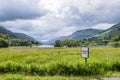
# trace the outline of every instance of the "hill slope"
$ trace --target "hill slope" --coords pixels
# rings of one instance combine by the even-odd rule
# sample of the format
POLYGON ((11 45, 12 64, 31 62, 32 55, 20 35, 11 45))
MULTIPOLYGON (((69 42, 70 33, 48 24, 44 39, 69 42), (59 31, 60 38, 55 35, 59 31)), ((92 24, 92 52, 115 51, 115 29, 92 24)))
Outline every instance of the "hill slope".
POLYGON ((9 30, 5 29, 4 27, 0 26, 0 33, 7 34, 14 34, 9 30))
POLYGON ((9 34, 9 37, 12 38, 16 38, 18 37, 14 35, 14 33, 9 30, 4 28, 5 27, 0 26, 0 33, 5 34, 9 34))
POLYGON ((20 39, 24 39, 32 41, 37 41, 35 39, 25 34, 21 33, 14 33, 11 31, 1 26, 0 27, 0 33, 5 34, 9 34, 9 37, 13 39, 16 38, 20 39))
POLYGON ((93 37, 97 37, 98 39, 102 39, 109 40, 114 38, 115 37, 120 36, 120 23, 118 24, 117 24, 108 29, 104 31, 99 34, 98 34, 93 37))
POLYGON ((104 30, 94 29, 86 29, 84 30, 80 30, 75 32, 69 36, 68 35, 68 39, 80 40, 89 38, 103 31, 104 30))
POLYGON ((32 37, 22 33, 15 33, 13 34, 20 38, 29 40, 33 41, 37 41, 32 37))
POLYGON ((44 44, 54 44, 56 40, 63 40, 67 39, 78 40, 86 39, 91 37, 103 31, 104 30, 94 29, 87 29, 83 30, 79 30, 75 32, 68 36, 64 36, 55 38, 50 40, 51 41, 49 41, 44 44))

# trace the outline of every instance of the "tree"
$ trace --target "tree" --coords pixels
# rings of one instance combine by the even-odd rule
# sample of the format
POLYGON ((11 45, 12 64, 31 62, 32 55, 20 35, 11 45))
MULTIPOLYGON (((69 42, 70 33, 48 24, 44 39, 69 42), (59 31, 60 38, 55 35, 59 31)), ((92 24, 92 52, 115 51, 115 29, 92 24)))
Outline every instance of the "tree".
POLYGON ((120 42, 109 42, 108 45, 111 46, 116 47, 120 47, 120 42))
POLYGON ((9 46, 8 42, 9 41, 2 38, 0 38, 0 47, 8 47, 9 46))
POLYGON ((62 41, 58 40, 56 40, 54 46, 55 47, 63 47, 62 41))
POLYGON ((0 48, 3 47, 8 47, 9 45, 8 39, 8 35, 6 34, 0 34, 0 48))
POLYGON ((14 46, 32 46, 32 42, 28 40, 22 39, 11 39, 11 44, 9 45, 14 46))
POLYGON ((64 46, 71 47, 75 47, 80 46, 80 42, 77 40, 64 40, 62 41, 64 46))
POLYGON ((120 36, 116 36, 111 40, 115 42, 116 41, 120 41, 120 36))
POLYGON ((66 39, 68 40, 62 40, 64 41, 59 40, 55 41, 55 42, 54 46, 57 47, 64 47, 62 46, 71 47, 75 47, 80 46, 80 42, 77 40, 70 40, 66 39))
POLYGON ((111 45, 114 47, 120 47, 120 43, 119 42, 115 42, 111 45))

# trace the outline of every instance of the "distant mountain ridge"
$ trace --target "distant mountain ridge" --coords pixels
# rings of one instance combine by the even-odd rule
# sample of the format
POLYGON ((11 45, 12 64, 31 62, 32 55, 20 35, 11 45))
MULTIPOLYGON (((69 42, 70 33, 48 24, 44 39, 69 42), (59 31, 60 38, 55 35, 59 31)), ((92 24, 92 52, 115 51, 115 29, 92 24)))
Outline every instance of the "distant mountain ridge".
POLYGON ((72 39, 77 40, 87 39, 94 36, 95 35, 103 31, 104 30, 94 29, 85 29, 83 30, 79 30, 75 32, 68 36, 68 39, 72 39))
POLYGON ((75 32, 68 36, 63 36, 52 39, 45 43, 48 44, 54 44, 56 40, 63 40, 67 39, 74 40, 78 40, 87 39, 94 36, 95 35, 102 32, 104 30, 94 29, 86 29, 82 30, 79 30, 75 32))

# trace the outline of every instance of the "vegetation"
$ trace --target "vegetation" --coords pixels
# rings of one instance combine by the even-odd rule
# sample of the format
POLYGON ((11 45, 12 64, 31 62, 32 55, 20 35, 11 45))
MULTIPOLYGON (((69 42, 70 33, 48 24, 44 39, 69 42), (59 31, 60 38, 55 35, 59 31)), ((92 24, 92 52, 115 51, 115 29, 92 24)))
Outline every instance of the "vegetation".
MULTIPOLYGON (((0 73, 3 74, 16 74, 23 75, 23 78, 25 75, 40 76, 103 76, 105 75, 110 76, 115 72, 120 72, 120 60, 119 62, 120 54, 120 49, 118 48, 90 48, 90 57, 88 60, 87 66, 86 64, 85 66, 84 60, 85 59, 81 57, 81 49, 79 48, 63 48, 49 49, 31 48, 3 48, 5 49, 0 49, 0 73), (111 74, 108 74, 109 73, 111 74)), ((18 78, 20 78, 19 76, 18 78)))
POLYGON ((84 30, 79 30, 68 36, 67 39, 78 40, 87 39, 94 36, 94 35, 98 34, 104 30, 94 29, 86 29, 84 30))
POLYGON ((56 41, 55 42, 54 47, 76 47, 80 46, 80 42, 77 40, 58 40, 56 41))
POLYGON ((116 36, 112 38, 107 40, 108 39, 99 39, 94 37, 92 38, 81 40, 84 46, 85 43, 87 46, 109 46, 116 47, 120 47, 120 39, 119 39, 115 37, 119 37, 120 36, 116 36))
POLYGON ((14 33, 9 30, 5 29, 4 27, 0 26, 0 48, 3 47, 16 46, 28 46, 37 45, 40 43, 38 42, 33 38, 29 36, 22 33, 14 33))
POLYGON ((49 44, 54 44, 55 42, 55 41, 59 40, 63 41, 64 40, 80 40, 87 39, 103 31, 104 30, 94 29, 86 29, 84 30, 79 30, 75 32, 68 36, 64 36, 55 38, 50 40, 51 41, 46 42, 49 44))
POLYGON ((11 39, 10 42, 10 46, 32 46, 33 44, 38 45, 40 43, 33 41, 31 41, 23 39, 11 39))
MULTIPOLYGON (((74 33, 70 36, 69 36, 68 40, 61 40, 62 43, 60 43, 64 45, 63 42, 65 41, 69 42, 67 44, 67 47, 73 47, 73 45, 75 44, 72 44, 72 46, 68 46, 70 42, 70 44, 73 42, 77 43, 78 45, 75 45, 74 47, 77 47, 79 44, 81 46, 107 46, 120 47, 120 23, 118 24, 117 24, 108 29, 103 31, 101 30, 97 30, 91 29, 81 30, 74 33), (79 40, 79 43, 75 41, 73 40, 79 40)), ((55 41, 55 46, 57 44, 55 41)), ((59 47, 58 45, 57 47, 59 47)))
POLYGON ((104 31, 99 34, 98 34, 93 37, 96 37, 100 39, 111 40, 114 38, 118 38, 117 37, 119 38, 120 34, 120 23, 118 24, 117 24, 108 29, 104 31))
POLYGON ((65 76, 67 77, 63 76, 26 76, 28 75, 24 76, 26 75, 12 74, 5 74, 0 76, 0 80, 88 80, 92 77, 69 77, 65 76))
POLYGON ((0 47, 8 47, 9 45, 8 39, 8 35, 0 34, 0 47))
POLYGON ((99 39, 93 38, 89 38, 91 39, 84 39, 79 41, 77 40, 67 40, 69 39, 65 40, 56 40, 54 46, 55 47, 73 47, 86 46, 107 46, 116 47, 120 47, 120 41, 106 40, 99 39))
POLYGON ((14 39, 10 38, 8 34, 0 34, 0 48, 4 47, 15 46, 29 46, 36 45, 40 44, 36 41, 32 41, 24 39, 16 38, 14 39))
POLYGON ((117 24, 106 30, 102 32, 101 33, 96 35, 90 39, 87 40, 96 41, 97 39, 97 43, 99 40, 100 43, 106 43, 103 45, 108 45, 116 47, 120 47, 120 23, 118 24, 117 24), (104 42, 104 41, 105 41, 106 42, 104 42))

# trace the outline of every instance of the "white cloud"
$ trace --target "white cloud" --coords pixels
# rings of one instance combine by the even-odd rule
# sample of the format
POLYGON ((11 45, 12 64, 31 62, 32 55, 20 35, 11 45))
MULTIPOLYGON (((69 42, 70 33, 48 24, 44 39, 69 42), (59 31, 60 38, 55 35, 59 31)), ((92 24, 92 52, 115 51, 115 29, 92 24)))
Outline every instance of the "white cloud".
POLYGON ((120 15, 119 17, 120 11, 120 4, 119 6, 120 0, 77 0, 16 0, 0 0, 0 24, 13 31, 14 32, 20 32, 28 34, 39 40, 46 40, 59 36, 63 36, 68 35, 75 31, 79 29, 93 28, 100 29, 106 29, 117 23, 119 23, 120 19, 120 15))
POLYGON ((69 27, 65 25, 67 24, 63 24, 65 23, 59 19, 55 19, 57 18, 53 19, 55 18, 51 17, 53 18, 49 17, 43 17, 41 18, 40 18, 32 20, 21 20, 11 21, 1 22, 0 24, 1 24, 8 29, 14 32, 19 32, 24 33, 28 35, 32 36, 36 39, 39 40, 49 40, 49 39, 65 35, 68 35, 74 31, 78 29, 77 28, 72 26, 73 27, 69 27))
POLYGON ((96 29, 103 29, 104 30, 109 28, 115 24, 102 23, 95 25, 91 28, 96 29))

